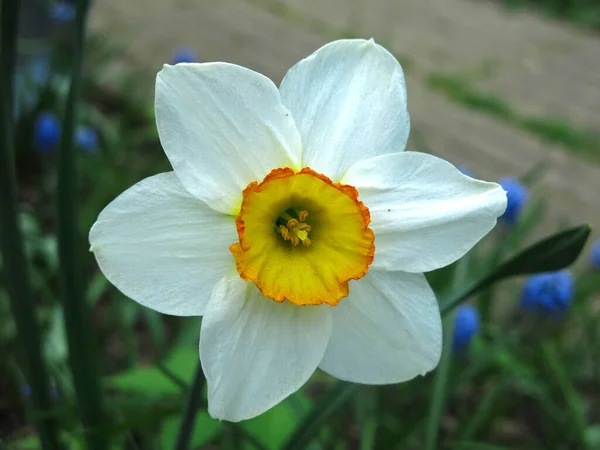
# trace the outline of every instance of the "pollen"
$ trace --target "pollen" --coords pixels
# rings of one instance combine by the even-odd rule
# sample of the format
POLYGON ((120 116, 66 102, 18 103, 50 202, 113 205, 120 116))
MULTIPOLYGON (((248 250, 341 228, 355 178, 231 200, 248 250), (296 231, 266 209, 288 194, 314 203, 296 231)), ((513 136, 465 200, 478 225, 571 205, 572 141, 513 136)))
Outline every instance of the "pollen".
POLYGON ((262 182, 251 182, 244 191, 241 208, 236 220, 239 240, 229 248, 235 258, 238 272, 243 279, 254 283, 264 295, 278 302, 288 301, 298 305, 317 305, 325 303, 335 307, 349 292, 348 281, 364 277, 373 260, 374 250, 374 234, 369 227, 370 215, 366 206, 358 200, 358 192, 351 186, 335 183, 325 176, 306 168, 298 172, 288 168, 274 169, 262 182))

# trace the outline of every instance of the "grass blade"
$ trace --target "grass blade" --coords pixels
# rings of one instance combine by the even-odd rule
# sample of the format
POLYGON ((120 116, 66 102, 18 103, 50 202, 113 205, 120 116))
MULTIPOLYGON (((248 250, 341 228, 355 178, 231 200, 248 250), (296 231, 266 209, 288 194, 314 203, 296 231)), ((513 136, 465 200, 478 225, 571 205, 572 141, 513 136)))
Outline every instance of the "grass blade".
POLYGON ((14 162, 14 130, 13 115, 14 107, 13 76, 16 60, 16 47, 18 16, 20 5, 19 0, 4 0, 2 4, 1 16, 0 97, 0 172, 0 247, 4 261, 3 268, 6 287, 9 295, 12 313, 16 324, 22 359, 26 378, 31 388, 31 399, 37 413, 32 415, 43 449, 59 449, 58 430, 52 418, 48 413, 52 408, 47 369, 42 358, 41 347, 41 335, 35 315, 36 308, 32 294, 28 271, 28 263, 25 255, 23 237, 18 224, 17 189, 14 162))
POLYGON ((94 343, 92 337, 90 312, 85 299, 84 279, 82 275, 78 240, 79 236, 77 222, 76 182, 77 178, 73 140, 75 122, 82 81, 82 65, 84 52, 86 19, 89 7, 89 0, 77 0, 76 5, 76 13, 74 26, 73 57, 69 91, 66 103, 58 165, 59 180, 57 190, 58 212, 58 233, 61 283, 70 362, 79 410, 85 427, 89 431, 86 435, 87 448, 92 449, 105 449, 108 445, 108 438, 103 434, 91 431, 102 425, 107 419, 102 401, 94 343))
POLYGON ((459 294, 441 303, 440 308, 442 315, 446 314, 460 303, 470 296, 487 288, 496 282, 513 276, 524 275, 542 272, 555 271, 565 268, 575 261, 581 252, 589 236, 592 228, 588 225, 582 225, 555 234, 537 242, 503 263, 459 294))
POLYGON ((435 372, 433 391, 431 399, 426 429, 425 446, 425 450, 435 450, 438 446, 438 439, 440 424, 445 410, 446 400, 446 387, 451 363, 453 334, 454 334, 454 312, 452 312, 444 320, 443 346, 441 360, 435 372))
POLYGON ((578 442, 574 443, 582 448, 586 448, 586 432, 587 426, 583 402, 569 377, 568 373, 559 357, 556 347, 551 341, 542 342, 541 349, 541 354, 544 361, 548 368, 548 375, 557 387, 564 399, 565 405, 569 413, 568 415, 571 422, 571 431, 578 442))

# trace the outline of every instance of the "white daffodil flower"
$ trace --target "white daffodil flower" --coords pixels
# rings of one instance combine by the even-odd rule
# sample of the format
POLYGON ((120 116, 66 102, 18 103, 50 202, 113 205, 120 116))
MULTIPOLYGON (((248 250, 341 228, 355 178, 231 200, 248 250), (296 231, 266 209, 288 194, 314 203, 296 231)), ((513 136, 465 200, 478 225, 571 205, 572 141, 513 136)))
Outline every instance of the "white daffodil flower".
POLYGON ((269 79, 247 68, 225 63, 166 65, 157 76, 155 107, 160 141, 175 171, 148 177, 124 192, 102 211, 90 232, 91 248, 104 275, 125 295, 159 312, 179 316, 204 315, 200 337, 200 356, 208 387, 209 412, 215 418, 238 421, 259 415, 302 387, 317 367, 339 379, 368 384, 383 384, 403 382, 433 369, 441 356, 442 336, 438 303, 422 272, 444 267, 460 258, 491 230, 506 207, 506 194, 499 185, 468 178, 443 159, 416 152, 403 152, 410 131, 405 82, 401 66, 391 54, 371 40, 342 40, 329 43, 290 69, 278 89, 269 79))

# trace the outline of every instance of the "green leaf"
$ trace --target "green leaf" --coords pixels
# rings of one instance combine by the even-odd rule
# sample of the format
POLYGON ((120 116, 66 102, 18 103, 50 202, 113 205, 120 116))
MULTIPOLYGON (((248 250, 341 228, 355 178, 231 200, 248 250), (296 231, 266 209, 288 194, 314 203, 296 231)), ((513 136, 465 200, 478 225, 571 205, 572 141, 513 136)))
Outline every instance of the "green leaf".
MULTIPOLYGON (((264 413, 250 420, 242 422, 240 425, 247 433, 253 435, 257 441, 269 449, 277 449, 285 442, 287 437, 293 432, 298 420, 297 414, 293 407, 293 401, 299 404, 300 408, 304 410, 308 409, 310 405, 309 400, 300 390, 290 398, 264 413)), ((254 449, 254 445, 245 442, 244 449, 250 450, 254 449)))
MULTIPOLYGON (((210 442, 221 430, 223 426, 222 422, 211 418, 206 411, 198 411, 195 420, 191 437, 189 443, 189 448, 197 448, 210 442)), ((178 415, 169 418, 163 422, 160 437, 160 448, 167 449, 172 449, 175 445, 182 416, 178 415)))
POLYGON ((305 417, 303 421, 299 424, 281 448, 285 450, 298 450, 305 449, 308 444, 317 436, 322 427, 331 416, 347 403, 353 394, 359 390, 360 386, 357 384, 339 381, 324 394, 305 417))
POLYGON ((526 249, 500 266, 488 276, 488 285, 501 279, 517 275, 521 275, 560 270, 568 266, 575 261, 581 252, 586 242, 591 230, 590 225, 583 225, 563 231, 540 241, 526 249))
POLYGON ((447 313, 468 297, 487 288, 496 282, 500 280, 519 275, 523 275, 560 270, 572 264, 580 254, 592 229, 589 225, 582 225, 558 233, 535 243, 499 266, 484 277, 470 286, 466 290, 450 299, 441 302, 440 308, 443 315, 447 313))
MULTIPOLYGON (((155 366, 147 366, 145 367, 137 367, 110 377, 108 381, 109 386, 117 389, 123 391, 146 394, 147 395, 157 395, 179 394, 182 388, 160 369, 155 366)), ((168 370, 187 382, 191 382, 199 356, 197 350, 186 348, 178 348, 171 353, 164 361, 164 365, 168 370)))

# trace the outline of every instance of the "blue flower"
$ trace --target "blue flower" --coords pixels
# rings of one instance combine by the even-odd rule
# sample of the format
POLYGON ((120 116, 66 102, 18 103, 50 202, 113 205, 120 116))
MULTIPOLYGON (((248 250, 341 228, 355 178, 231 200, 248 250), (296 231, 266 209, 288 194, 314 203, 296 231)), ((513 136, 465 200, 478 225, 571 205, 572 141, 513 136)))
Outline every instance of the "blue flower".
POLYGON ((507 207, 505 212, 501 218, 508 224, 515 224, 517 221, 521 211, 528 199, 528 188, 515 178, 511 177, 505 177, 498 182, 507 193, 507 207))
POLYGON ((54 22, 59 23, 68 23, 73 21, 75 17, 75 6, 71 2, 65 1, 56 3, 50 7, 50 17, 54 22))
POLYGON ((197 58, 195 52, 188 48, 183 48, 178 50, 173 54, 172 61, 173 65, 181 63, 189 63, 196 62, 197 58))
POLYGON ((44 112, 37 117, 34 127, 34 146, 37 151, 41 153, 47 153, 55 151, 57 148, 60 140, 61 130, 61 124, 55 115, 51 112, 44 112))
POLYGON ((78 126, 75 131, 75 142, 76 146, 83 150, 87 152, 96 152, 98 147, 98 139, 96 130, 93 128, 85 126, 78 126))
POLYGON ((458 169, 461 173, 472 178, 474 178, 474 173, 469 169, 463 166, 459 166, 458 169))
POLYGON ((459 306, 456 310, 455 316, 454 331, 452 347, 454 352, 461 351, 467 347, 479 329, 480 325, 479 315, 477 310, 473 305, 467 304, 459 306))
POLYGON ((592 267, 596 269, 600 269, 600 238, 593 243, 593 244, 590 250, 589 258, 589 262, 592 267))
POLYGON ((574 295, 574 283, 573 276, 566 270, 561 271, 542 273, 530 277, 525 283, 522 289, 520 303, 522 308, 527 311, 535 312, 554 315, 564 312, 568 307, 574 295))

